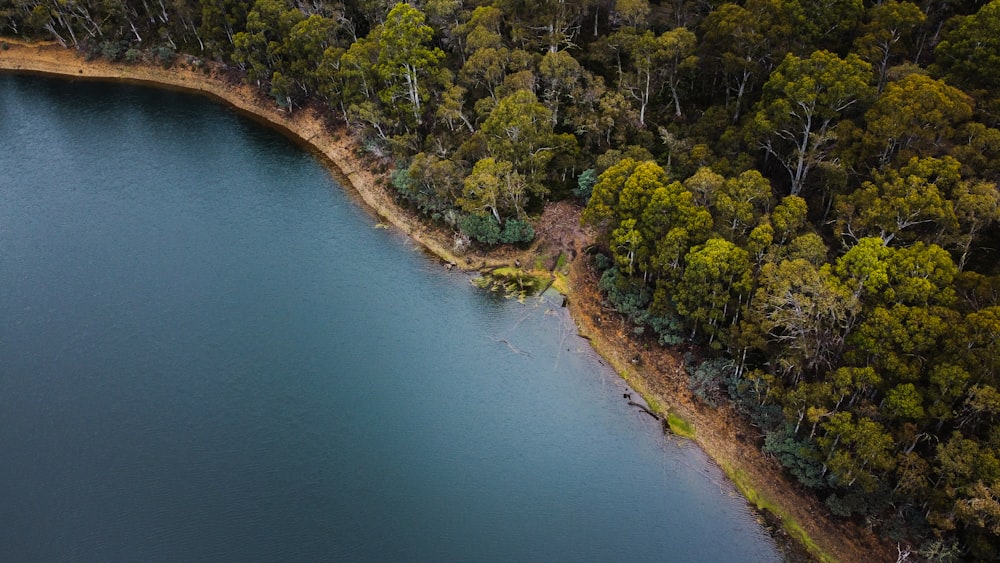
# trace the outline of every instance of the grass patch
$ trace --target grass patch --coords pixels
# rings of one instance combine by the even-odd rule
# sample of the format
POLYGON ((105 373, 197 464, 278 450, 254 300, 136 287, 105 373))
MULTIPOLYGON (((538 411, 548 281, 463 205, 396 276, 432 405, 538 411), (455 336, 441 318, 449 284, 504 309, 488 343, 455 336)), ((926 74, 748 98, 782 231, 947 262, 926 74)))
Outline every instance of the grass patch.
POLYGON ((547 289, 554 281, 547 273, 537 274, 513 267, 503 267, 488 272, 484 272, 482 276, 472 281, 478 287, 495 291, 501 291, 507 296, 521 298, 539 293, 547 289))
POLYGON ((568 276, 558 271, 553 274, 553 280, 552 287, 562 295, 569 295, 569 287, 568 276))
POLYGON ((787 511, 757 490, 743 471, 734 468, 727 464, 720 464, 723 470, 732 481, 743 496, 760 511, 769 511, 780 520, 782 528, 797 542, 821 562, 828 563, 834 563, 836 559, 822 550, 800 525, 787 511))
POLYGON ((693 439, 695 436, 695 429, 690 423, 674 413, 668 413, 666 419, 668 426, 673 433, 684 438, 693 439))
POLYGON ((563 272, 566 266, 568 260, 566 253, 560 253, 557 259, 555 269, 560 272, 563 272))

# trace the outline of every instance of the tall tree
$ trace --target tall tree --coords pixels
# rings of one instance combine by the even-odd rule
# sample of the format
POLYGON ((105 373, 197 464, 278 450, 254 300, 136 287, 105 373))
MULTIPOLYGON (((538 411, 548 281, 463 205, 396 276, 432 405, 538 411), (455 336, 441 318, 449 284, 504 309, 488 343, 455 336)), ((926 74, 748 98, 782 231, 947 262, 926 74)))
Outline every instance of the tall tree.
POLYGON ((772 74, 765 85, 763 98, 757 107, 753 129, 757 143, 767 155, 775 159, 788 172, 791 195, 798 195, 806 184, 810 172, 820 164, 835 165, 827 159, 833 140, 832 125, 851 108, 858 109, 875 92, 871 86, 871 65, 852 54, 843 59, 826 51, 817 51, 805 59, 789 54, 772 74))
POLYGON ((418 126, 423 122, 424 104, 429 97, 428 88, 435 76, 438 64, 445 54, 439 49, 430 45, 433 34, 432 28, 425 24, 425 15, 410 4, 400 3, 394 6, 387 16, 379 37, 378 61, 376 68, 386 87, 379 92, 379 96, 388 107, 399 107, 410 114, 414 125, 418 126))
POLYGON ((865 142, 877 156, 879 164, 884 165, 894 161, 905 162, 914 157, 941 157, 954 143, 958 128, 973 116, 973 101, 968 95, 940 80, 936 80, 920 74, 910 74, 897 81, 889 83, 865 116, 866 125, 865 142))
POLYGON ((867 21, 863 26, 860 35, 855 39, 854 48, 862 58, 872 64, 875 70, 877 88, 880 93, 886 82, 890 64, 913 50, 911 41, 919 27, 926 21, 926 16, 919 6, 906 0, 888 0, 871 7, 867 13, 867 21))

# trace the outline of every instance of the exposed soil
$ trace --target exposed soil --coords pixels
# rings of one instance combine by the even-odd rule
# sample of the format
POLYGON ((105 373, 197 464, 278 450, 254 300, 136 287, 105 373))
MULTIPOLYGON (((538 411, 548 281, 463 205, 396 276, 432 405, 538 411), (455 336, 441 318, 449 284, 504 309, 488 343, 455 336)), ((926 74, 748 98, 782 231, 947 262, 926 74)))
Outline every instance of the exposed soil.
MULTIPOLYGON (((582 335, 590 339, 596 350, 622 374, 636 390, 695 425, 697 442, 718 465, 741 472, 758 493, 789 512, 824 553, 840 561, 890 561, 896 558, 893 550, 864 527, 834 519, 817 499, 786 478, 777 462, 759 452, 760 434, 727 406, 711 409, 696 401, 687 386, 688 380, 679 351, 662 348, 650 340, 635 337, 628 322, 605 305, 598 289, 596 272, 584 253, 594 236, 579 224, 580 207, 567 201, 547 205, 536 224, 536 240, 528 249, 505 249, 493 252, 461 251, 456 232, 429 226, 415 213, 399 205, 388 187, 386 175, 377 173, 387 165, 361 153, 349 130, 329 126, 324 114, 312 108, 285 113, 251 87, 233 81, 223 69, 185 58, 172 68, 84 60, 82 56, 53 44, 28 44, 12 39, 0 39, 8 48, 0 48, 0 70, 152 84, 198 92, 224 101, 235 108, 282 130, 326 160, 343 184, 352 189, 379 218, 401 230, 440 258, 446 266, 473 269, 518 263, 553 270, 562 254, 569 272, 569 307, 582 335)), ((780 543, 793 544, 778 527, 771 527, 780 543)), ((805 558, 803 550, 788 551, 791 559, 805 558)))

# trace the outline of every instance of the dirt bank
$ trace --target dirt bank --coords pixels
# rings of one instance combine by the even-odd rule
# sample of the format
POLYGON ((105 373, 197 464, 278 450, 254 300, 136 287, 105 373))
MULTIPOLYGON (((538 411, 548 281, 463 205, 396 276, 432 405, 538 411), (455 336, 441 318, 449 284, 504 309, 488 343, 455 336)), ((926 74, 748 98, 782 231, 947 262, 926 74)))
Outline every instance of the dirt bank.
POLYGON ((569 286, 571 311, 582 334, 590 338, 596 349, 638 390, 657 404, 694 424, 698 444, 730 474, 753 503, 790 518, 793 536, 799 528, 808 536, 813 557, 825 556, 840 561, 893 561, 895 551, 877 540, 868 529, 835 521, 815 498, 785 479, 779 465, 755 448, 756 433, 729 408, 709 409, 695 401, 687 387, 687 376, 677 353, 632 338, 627 323, 602 305, 595 273, 587 260, 579 258, 592 237, 579 226, 579 208, 566 202, 548 205, 538 224, 538 239, 528 250, 463 255, 454 249, 455 232, 428 227, 417 215, 396 204, 385 175, 376 173, 377 165, 364 158, 348 130, 330 127, 322 113, 310 108, 287 114, 254 89, 228 79, 222 69, 198 64, 182 58, 179 64, 167 69, 155 66, 84 60, 83 56, 54 44, 28 44, 12 39, 0 39, 8 48, 0 48, 0 70, 57 75, 77 78, 151 84, 201 93, 220 100, 287 133, 327 161, 340 181, 357 195, 383 221, 392 224, 447 263, 469 269, 517 262, 552 270, 564 255, 570 271, 569 286))

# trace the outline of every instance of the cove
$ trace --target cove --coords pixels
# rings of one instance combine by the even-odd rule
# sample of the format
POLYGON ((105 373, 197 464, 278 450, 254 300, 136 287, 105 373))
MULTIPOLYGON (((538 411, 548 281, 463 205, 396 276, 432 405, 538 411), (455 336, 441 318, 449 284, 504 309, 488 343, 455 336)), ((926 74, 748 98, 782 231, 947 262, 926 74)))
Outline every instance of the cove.
POLYGON ((446 271, 397 234, 375 226, 314 157, 283 137, 202 98, 144 88, 0 75, 0 453, 0 550, 9 560, 296 560, 769 561, 781 558, 734 489, 695 446, 663 437, 658 425, 623 399, 624 384, 581 340, 555 297, 513 302, 473 288, 465 274, 446 271))

